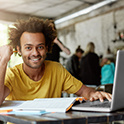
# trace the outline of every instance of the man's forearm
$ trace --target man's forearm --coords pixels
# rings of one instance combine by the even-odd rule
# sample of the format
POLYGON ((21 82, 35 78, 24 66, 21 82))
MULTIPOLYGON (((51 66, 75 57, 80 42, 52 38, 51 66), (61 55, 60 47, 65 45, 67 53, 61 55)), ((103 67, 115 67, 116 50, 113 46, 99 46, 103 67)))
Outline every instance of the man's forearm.
POLYGON ((10 91, 9 90, 8 88, 4 86, 5 77, 7 66, 8 63, 10 59, 12 54, 13 54, 13 50, 12 46, 8 45, 3 45, 5 46, 1 46, 0 49, 0 105, 2 103, 6 96, 8 96, 10 91))
POLYGON ((6 74, 7 62, 5 62, 1 60, 0 63, 0 105, 2 103, 5 98, 3 97, 5 96, 4 94, 5 88, 4 90, 5 87, 4 86, 5 74, 6 74))

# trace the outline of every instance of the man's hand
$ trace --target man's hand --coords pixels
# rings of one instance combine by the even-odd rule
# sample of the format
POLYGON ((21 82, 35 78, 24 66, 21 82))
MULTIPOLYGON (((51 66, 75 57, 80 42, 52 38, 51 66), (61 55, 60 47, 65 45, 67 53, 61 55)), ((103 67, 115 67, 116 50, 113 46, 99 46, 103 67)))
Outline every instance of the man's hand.
POLYGON ((7 64, 10 59, 11 56, 13 52, 13 48, 9 45, 3 45, 5 46, 1 46, 0 49, 0 104, 2 104, 3 100, 8 96, 10 92, 9 88, 8 88, 5 86, 4 85, 5 76, 6 72, 7 64))
POLYGON ((112 95, 109 93, 101 91, 95 91, 93 93, 92 91, 89 95, 89 97, 90 95, 89 100, 92 101, 99 99, 102 103, 104 100, 105 99, 109 99, 107 100, 111 101, 112 95))
POLYGON ((109 99, 107 100, 111 101, 112 95, 109 93, 101 91, 97 91, 92 88, 86 87, 88 86, 83 85, 76 94, 76 95, 85 97, 91 101, 98 100, 99 99, 102 103, 104 99, 109 99))
POLYGON ((8 45, 3 45, 5 46, 1 46, 0 49, 0 61, 2 61, 6 63, 8 63, 8 61, 9 61, 12 54, 13 54, 13 50, 12 46, 8 45))

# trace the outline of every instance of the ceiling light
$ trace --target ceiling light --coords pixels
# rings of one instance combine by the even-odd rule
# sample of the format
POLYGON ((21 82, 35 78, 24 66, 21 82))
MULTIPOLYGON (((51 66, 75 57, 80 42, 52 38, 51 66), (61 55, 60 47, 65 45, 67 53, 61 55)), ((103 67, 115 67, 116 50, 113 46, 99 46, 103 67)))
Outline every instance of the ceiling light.
POLYGON ((116 1, 118 0, 106 0, 101 2, 100 2, 96 4, 84 9, 79 11, 72 14, 59 19, 55 21, 55 24, 58 24, 68 20, 72 19, 81 15, 87 14, 88 13, 103 6, 116 1))

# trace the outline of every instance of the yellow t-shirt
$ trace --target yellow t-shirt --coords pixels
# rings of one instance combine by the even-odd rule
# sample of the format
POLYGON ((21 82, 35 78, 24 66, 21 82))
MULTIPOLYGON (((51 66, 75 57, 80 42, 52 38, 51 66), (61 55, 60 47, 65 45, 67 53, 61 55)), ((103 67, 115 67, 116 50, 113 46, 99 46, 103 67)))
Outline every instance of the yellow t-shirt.
POLYGON ((66 91, 68 93, 75 93, 81 88, 82 84, 82 82, 81 82, 72 76, 71 75, 60 63, 49 61, 45 61, 45 71, 43 77, 38 81, 34 81, 27 76, 23 70, 22 65, 23 64, 20 64, 12 68, 8 68, 6 73, 5 84, 10 90, 10 92, 9 96, 5 99, 10 100, 32 100, 36 98, 52 98, 61 97, 61 95, 62 91, 66 91))

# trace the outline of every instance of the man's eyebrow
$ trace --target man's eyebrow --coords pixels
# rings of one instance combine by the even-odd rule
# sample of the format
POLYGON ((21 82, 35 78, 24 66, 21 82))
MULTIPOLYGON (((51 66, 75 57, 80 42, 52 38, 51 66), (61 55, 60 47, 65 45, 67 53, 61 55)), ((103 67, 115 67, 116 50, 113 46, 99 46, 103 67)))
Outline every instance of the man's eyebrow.
MULTIPOLYGON (((33 44, 26 44, 23 46, 33 46, 33 44)), ((42 45, 45 45, 45 43, 41 43, 36 46, 42 45)))
POLYGON ((45 45, 45 43, 41 43, 36 46, 42 45, 45 45))
POLYGON ((32 44, 26 44, 23 46, 32 46, 32 44))

